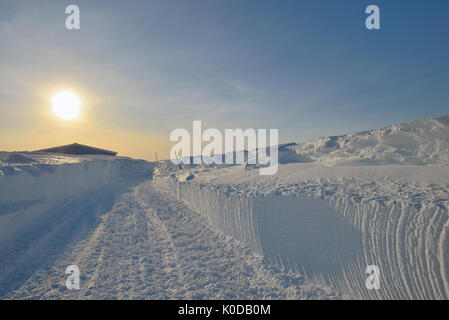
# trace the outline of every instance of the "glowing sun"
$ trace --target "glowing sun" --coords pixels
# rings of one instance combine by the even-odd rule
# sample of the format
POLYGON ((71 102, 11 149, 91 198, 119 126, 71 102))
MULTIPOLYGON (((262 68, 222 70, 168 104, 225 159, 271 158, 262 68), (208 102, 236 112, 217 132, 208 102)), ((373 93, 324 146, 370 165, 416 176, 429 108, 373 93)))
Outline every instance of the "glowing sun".
POLYGON ((74 94, 68 91, 64 91, 58 93, 53 96, 51 100, 52 104, 52 110, 54 114, 58 117, 63 120, 73 120, 78 118, 81 110, 81 102, 79 98, 74 94))

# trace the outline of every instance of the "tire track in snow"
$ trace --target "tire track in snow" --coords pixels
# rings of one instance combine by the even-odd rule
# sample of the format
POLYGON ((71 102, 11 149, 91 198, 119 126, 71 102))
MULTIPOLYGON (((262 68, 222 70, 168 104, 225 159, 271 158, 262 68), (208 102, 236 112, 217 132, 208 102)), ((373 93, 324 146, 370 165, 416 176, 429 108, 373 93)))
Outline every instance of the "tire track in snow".
POLYGON ((166 269, 166 271, 171 272, 173 268, 176 270, 178 281, 181 282, 184 280, 184 274, 181 266, 179 261, 177 249, 170 234, 165 226, 159 218, 157 214, 158 203, 156 203, 156 209, 153 209, 150 202, 143 200, 143 195, 141 190, 142 186, 138 186, 136 191, 134 195, 135 199, 141 210, 138 211, 138 214, 140 214, 147 225, 148 229, 152 226, 154 226, 162 236, 160 241, 164 242, 165 250, 163 251, 162 264, 166 269))
POLYGON ((133 191, 121 195, 112 209, 101 217, 101 222, 89 237, 80 242, 64 255, 60 256, 54 264, 38 271, 20 288, 9 295, 18 298, 75 299, 267 299, 305 299, 338 298, 337 294, 328 289, 315 285, 298 274, 286 272, 270 264, 243 244, 215 230, 206 219, 170 196, 159 192, 148 181, 136 187, 133 191), (78 263, 81 275, 81 290, 66 290, 65 285, 65 268, 69 265, 78 263))

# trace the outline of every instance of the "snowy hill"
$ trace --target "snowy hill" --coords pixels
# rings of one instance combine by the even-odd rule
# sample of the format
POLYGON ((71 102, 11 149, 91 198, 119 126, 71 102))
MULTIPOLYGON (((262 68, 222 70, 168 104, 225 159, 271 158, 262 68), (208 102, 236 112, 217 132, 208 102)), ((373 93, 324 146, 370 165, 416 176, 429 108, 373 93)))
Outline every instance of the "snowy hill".
POLYGON ((285 148, 307 159, 329 164, 349 164, 353 165, 374 164, 380 165, 385 164, 413 164, 417 165, 432 164, 449 164, 449 116, 439 117, 440 118, 429 119, 394 125, 389 127, 339 136, 327 137, 285 148))

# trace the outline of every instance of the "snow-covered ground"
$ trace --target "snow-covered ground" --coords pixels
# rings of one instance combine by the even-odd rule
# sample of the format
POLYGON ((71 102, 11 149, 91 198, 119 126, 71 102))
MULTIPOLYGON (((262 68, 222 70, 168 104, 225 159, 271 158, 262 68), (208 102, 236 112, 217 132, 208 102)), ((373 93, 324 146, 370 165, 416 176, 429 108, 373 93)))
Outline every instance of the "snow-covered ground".
POLYGON ((449 299, 449 116, 343 136, 324 138, 301 144, 282 145, 279 152, 281 166, 275 176, 260 176, 256 165, 226 166, 199 166, 180 169, 169 162, 161 162, 153 172, 154 164, 126 158, 61 156, 29 153, 0 153, 0 297, 4 299, 37 298, 62 299, 96 298, 139 299, 235 299, 267 298, 304 299, 374 298, 389 299, 449 299), (67 290, 65 268, 73 263, 81 269, 81 290, 67 290), (380 290, 368 290, 365 285, 369 264, 380 268, 380 290))
POLYGON ((0 298, 8 299, 226 299, 270 298, 275 299, 325 299, 340 298, 340 294, 326 286, 318 285, 299 274, 288 272, 267 261, 244 244, 226 235, 170 194, 163 193, 152 186, 151 175, 154 165, 146 162, 123 158, 90 156, 86 157, 45 155, 28 153, 1 153, 3 174, 0 178, 1 195, 0 206, 0 298), (81 275, 81 290, 69 291, 65 285, 65 268, 70 265, 78 265, 81 275))
POLYGON ((137 179, 142 180, 151 176, 154 166, 145 161, 119 157, 89 156, 70 156, 38 153, 0 152, 0 295, 12 289, 38 268, 46 264, 71 241, 86 236, 97 220, 96 213, 113 206, 114 196, 125 190, 129 183, 137 179))
POLYGON ((335 290, 356 298, 447 298, 449 293, 449 220, 447 208, 449 196, 449 167, 436 165, 427 167, 393 165, 368 167, 356 166, 323 167, 319 164, 290 164, 280 167, 278 174, 272 177, 261 177, 256 170, 246 171, 242 166, 218 170, 208 169, 193 169, 188 174, 189 180, 185 179, 186 172, 176 177, 155 177, 156 185, 175 194, 193 208, 201 213, 220 230, 250 246, 253 251, 310 278, 332 286, 335 290), (381 271, 381 290, 368 291, 365 287, 367 265, 377 265, 381 271))
POLYGON ((355 298, 418 299, 449 299, 449 220, 448 211, 449 189, 449 116, 397 125, 387 128, 338 137, 322 138, 312 142, 282 146, 279 153, 281 165, 275 176, 261 176, 254 166, 245 165, 219 169, 200 167, 169 174, 155 174, 156 185, 173 194, 199 212, 217 228, 248 245, 251 249, 276 263, 331 287, 339 292, 355 298), (365 286, 368 265, 377 265, 380 269, 381 290, 367 290, 365 286))
POLYGON ((135 175, 151 175, 154 166, 145 161, 119 157, 91 156, 70 156, 35 153, 14 153, 0 152, 0 244, 7 239, 21 234, 21 229, 41 219, 41 214, 45 214, 51 207, 76 195, 92 191, 103 185, 119 181, 123 178, 135 175))
POLYGON ((150 180, 133 188, 116 199, 114 206, 103 214, 89 237, 66 248, 55 260, 34 272, 19 288, 6 294, 3 298, 21 299, 25 298, 64 299, 250 299, 258 298, 287 299, 329 299, 340 297, 329 288, 317 286, 298 274, 286 272, 264 261, 262 256, 255 254, 246 246, 216 230, 204 219, 168 194, 161 193, 153 187, 150 180), (78 265, 81 273, 81 290, 68 291, 65 286, 65 268, 72 264, 78 265))

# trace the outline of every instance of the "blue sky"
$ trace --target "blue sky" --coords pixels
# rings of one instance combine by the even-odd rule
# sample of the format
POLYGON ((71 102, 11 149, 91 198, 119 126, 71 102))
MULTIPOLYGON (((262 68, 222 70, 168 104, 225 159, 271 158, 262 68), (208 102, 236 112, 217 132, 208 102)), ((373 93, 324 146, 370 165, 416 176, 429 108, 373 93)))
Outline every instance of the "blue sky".
POLYGON ((83 142, 113 148, 124 154, 151 159, 155 149, 162 154, 168 153, 169 133, 176 128, 191 128, 193 120, 202 120, 204 127, 225 128, 279 128, 281 142, 303 141, 321 136, 332 135, 385 126, 395 123, 449 114, 449 0, 417 1, 390 0, 300 1, 221 0, 99 1, 36 1, 13 0, 0 2, 0 135, 0 150, 47 147, 57 143, 83 142), (89 107, 81 122, 61 124, 47 117, 47 105, 52 93, 60 88, 75 90, 89 107), (378 5, 381 11, 381 31, 369 31, 364 27, 365 9, 370 4, 378 5), (81 13, 81 30, 65 30, 65 7, 71 4, 79 5, 81 13))

